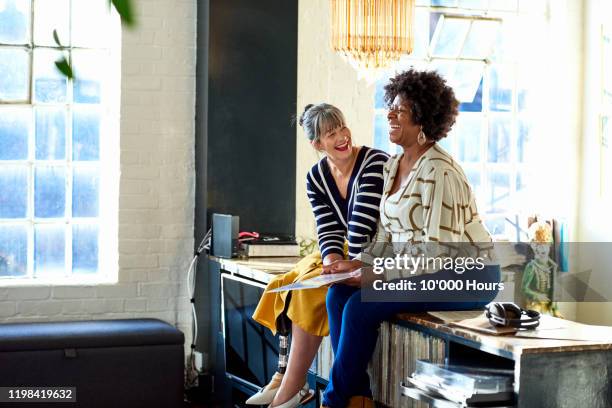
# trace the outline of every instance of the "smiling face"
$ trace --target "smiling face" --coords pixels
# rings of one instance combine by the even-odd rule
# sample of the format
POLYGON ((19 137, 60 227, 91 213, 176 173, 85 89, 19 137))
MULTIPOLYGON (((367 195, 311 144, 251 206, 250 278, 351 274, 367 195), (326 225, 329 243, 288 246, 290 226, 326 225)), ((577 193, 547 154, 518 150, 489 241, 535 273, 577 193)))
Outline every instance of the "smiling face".
POLYGON ((392 105, 389 107, 387 115, 390 141, 403 147, 409 147, 417 143, 417 138, 422 126, 413 123, 411 109, 408 101, 398 94, 393 101, 392 105))
POLYGON ((332 160, 345 160, 350 158, 352 154, 352 139, 350 130, 343 123, 342 125, 333 127, 329 129, 321 131, 321 135, 319 139, 313 143, 314 147, 323 152, 332 160))

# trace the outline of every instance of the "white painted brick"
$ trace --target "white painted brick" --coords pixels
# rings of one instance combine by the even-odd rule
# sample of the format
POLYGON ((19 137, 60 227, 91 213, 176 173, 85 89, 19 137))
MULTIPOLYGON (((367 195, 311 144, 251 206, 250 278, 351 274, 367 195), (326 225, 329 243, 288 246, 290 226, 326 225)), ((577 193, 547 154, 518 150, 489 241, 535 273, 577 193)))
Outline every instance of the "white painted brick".
POLYGON ((173 283, 141 283, 140 286, 140 295, 149 298, 166 298, 176 296, 178 292, 178 285, 173 283))
POLYGON ((142 312, 146 311, 147 299, 143 298, 134 298, 130 299, 126 299, 125 302, 124 309, 125 307, 125 312, 142 312))
POLYGON ((142 225, 125 223, 119 225, 119 234, 120 238, 119 245, 121 245, 121 238, 134 239, 143 238, 158 237, 161 232, 161 225, 142 225))
POLYGON ((84 313, 83 308, 83 301, 81 300, 64 300, 62 303, 62 314, 69 315, 76 315, 84 313))
POLYGON ((159 178, 159 169, 153 166, 135 165, 127 165, 122 167, 122 172, 123 177, 130 179, 148 180, 155 179, 159 178))
POLYGON ((7 295, 6 300, 35 300, 50 299, 51 289, 50 287, 42 287, 34 286, 32 287, 22 287, 10 288, 7 295))
MULTIPOLYGON (((125 151, 121 152, 121 156, 120 160, 122 164, 139 164, 139 153, 136 151, 125 151)), ((122 180, 122 184, 124 181, 126 180, 122 180)), ((132 191, 131 189, 128 191, 132 191)))
POLYGON ((84 313, 91 314, 101 314, 105 312, 105 299, 88 299, 83 301, 82 305, 82 309, 84 313))
POLYGON ((159 207, 159 201, 157 196, 153 196, 136 194, 122 194, 119 201, 121 208, 126 209, 154 209, 159 207))
MULTIPOLYGON (((150 190, 150 181, 143 180, 139 180, 123 179, 120 184, 120 190, 123 191, 130 192, 130 194, 147 194, 150 190)), ((139 159, 139 155, 137 153, 134 158, 138 161, 139 159)))
POLYGON ((119 261, 119 265, 123 268, 145 268, 149 267, 153 268, 159 266, 158 255, 153 254, 149 255, 142 254, 136 255, 120 254, 119 261))
POLYGON ((148 272, 147 277, 147 281, 151 283, 160 282, 165 282, 170 281, 170 271, 166 268, 159 268, 159 269, 148 272))
POLYGON ((0 302, 0 318, 5 318, 13 316, 17 313, 17 309, 16 304, 15 302, 0 302))
POLYGON ((185 238, 193 236, 193 225, 185 225, 176 224, 172 225, 161 225, 162 233, 162 238, 185 238))
POLYGON ((97 298, 125 298, 136 297, 138 292, 137 288, 137 284, 133 283, 121 283, 123 284, 111 285, 101 285, 97 287, 97 298))
POLYGON ((18 303, 17 307, 17 311, 20 315, 27 316, 52 316, 57 315, 62 313, 63 306, 63 302, 59 301, 39 300, 25 300, 18 303))
POLYGON ((75 299, 90 298, 95 297, 96 293, 96 287, 92 286, 67 286, 63 287, 53 287, 53 298, 58 299, 75 299))
POLYGON ((119 277, 119 283, 140 282, 146 282, 148 277, 148 268, 142 269, 135 269, 129 268, 131 269, 126 269, 121 271, 119 277))
MULTIPOLYGON (((143 76, 139 74, 137 75, 124 78, 126 89, 135 90, 160 90, 162 86, 162 80, 153 76, 143 76)), ((133 108, 133 105, 128 107, 122 107, 122 112, 128 108, 133 108)), ((143 114, 147 114, 144 111, 143 114)), ((134 112, 133 110, 130 111, 134 112)))
POLYGON ((164 298, 160 298, 162 299, 148 299, 147 301, 147 305, 146 307, 148 312, 160 312, 167 311, 169 310, 168 303, 168 299, 164 298))

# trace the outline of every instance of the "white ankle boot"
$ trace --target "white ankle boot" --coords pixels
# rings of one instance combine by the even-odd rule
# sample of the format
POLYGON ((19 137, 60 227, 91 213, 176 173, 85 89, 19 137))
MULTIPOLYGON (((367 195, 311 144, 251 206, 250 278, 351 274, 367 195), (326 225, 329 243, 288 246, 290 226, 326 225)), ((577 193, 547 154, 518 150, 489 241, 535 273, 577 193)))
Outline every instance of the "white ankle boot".
POLYGON ((283 374, 276 372, 273 376, 269 383, 257 393, 252 396, 246 400, 245 404, 252 405, 267 405, 271 403, 274 399, 279 388, 283 377, 283 374))

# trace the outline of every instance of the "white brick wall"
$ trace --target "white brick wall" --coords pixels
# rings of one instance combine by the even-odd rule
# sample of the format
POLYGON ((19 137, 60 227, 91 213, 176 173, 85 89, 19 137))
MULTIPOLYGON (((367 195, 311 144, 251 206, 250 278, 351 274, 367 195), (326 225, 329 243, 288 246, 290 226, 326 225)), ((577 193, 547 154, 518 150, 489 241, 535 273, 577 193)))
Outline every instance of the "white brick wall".
MULTIPOLYGON (((343 111, 356 145, 372 146, 374 131, 374 97, 375 87, 358 78, 357 72, 335 52, 330 48, 331 22, 329 0, 309 0, 299 2, 298 33, 298 69, 297 114, 301 115, 306 104, 326 102, 333 104, 343 111)), ((316 226, 311 207, 306 195, 306 175, 309 170, 322 156, 313 149, 300 126, 296 126, 297 130, 296 165, 296 236, 306 238, 316 238, 316 226)))
MULTIPOLYGON (((196 0, 140 0, 135 3, 139 10, 138 28, 133 31, 124 31, 122 40, 121 121, 119 200, 119 283, 115 285, 56 287, 20 287, 0 288, 0 322, 43 321, 151 317, 162 319, 176 326, 188 336, 190 331, 189 303, 185 284, 186 274, 193 248, 193 220, 195 184, 194 153, 196 30, 196 0)), ((186 353, 191 339, 186 338, 186 353)))

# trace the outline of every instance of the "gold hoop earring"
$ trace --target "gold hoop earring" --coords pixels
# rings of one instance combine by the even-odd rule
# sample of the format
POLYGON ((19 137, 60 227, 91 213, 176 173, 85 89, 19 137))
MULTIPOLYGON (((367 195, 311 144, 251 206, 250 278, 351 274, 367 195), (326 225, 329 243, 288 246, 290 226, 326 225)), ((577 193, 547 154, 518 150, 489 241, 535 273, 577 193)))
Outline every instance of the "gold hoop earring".
POLYGON ((427 142, 427 139, 425 134, 421 127, 421 129, 418 135, 417 139, 417 143, 422 146, 423 145, 427 142))

